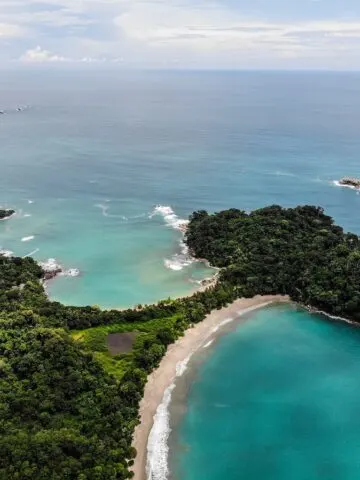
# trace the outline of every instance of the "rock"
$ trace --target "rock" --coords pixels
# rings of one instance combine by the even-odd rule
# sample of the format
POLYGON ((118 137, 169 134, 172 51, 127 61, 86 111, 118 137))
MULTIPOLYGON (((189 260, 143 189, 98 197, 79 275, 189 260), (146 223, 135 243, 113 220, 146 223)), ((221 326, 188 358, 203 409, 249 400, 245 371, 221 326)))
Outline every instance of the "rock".
POLYGON ((45 271, 44 274, 43 278, 45 281, 50 280, 54 278, 61 273, 62 273, 62 269, 61 268, 57 268, 59 269, 45 271))
POLYGON ((343 177, 339 182, 340 185, 349 186, 360 189, 360 178, 347 177, 343 177))
POLYGON ((15 210, 4 209, 0 209, 0 220, 4 220, 11 217, 11 216, 15 214, 15 210))

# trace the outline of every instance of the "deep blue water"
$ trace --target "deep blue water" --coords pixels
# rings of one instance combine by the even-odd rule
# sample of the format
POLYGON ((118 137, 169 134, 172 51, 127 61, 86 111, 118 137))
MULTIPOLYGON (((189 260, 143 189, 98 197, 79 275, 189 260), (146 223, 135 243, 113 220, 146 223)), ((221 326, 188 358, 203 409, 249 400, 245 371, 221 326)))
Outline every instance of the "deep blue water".
POLYGON ((192 378, 186 402, 186 412, 177 428, 176 443, 173 447, 171 467, 176 480, 239 480, 356 480, 360 478, 360 419, 358 413, 360 397, 360 330, 343 324, 335 323, 290 307, 271 307, 252 314, 247 321, 220 338, 210 352, 197 354, 196 376, 190 371, 192 378))
POLYGON ((34 255, 39 261, 54 257, 67 267, 79 267, 83 275, 77 278, 64 277, 50 284, 50 293, 56 298, 67 303, 123 306, 155 301, 160 298, 188 293, 197 286, 195 281, 210 273, 196 263, 177 271, 166 268, 164 261, 180 251, 180 233, 166 226, 161 216, 149 217, 155 205, 171 206, 179 218, 185 218, 196 209, 218 210, 233 207, 252 209, 274 203, 286 205, 320 204, 346 229, 360 233, 359 205, 360 197, 353 191, 333 186, 332 181, 344 175, 360 175, 360 75, 316 73, 243 73, 217 72, 129 73, 91 69, 80 71, 26 69, 2 74, 0 78, 0 109, 8 110, 8 114, 0 116, 0 204, 16 207, 22 214, 0 225, 0 247, 25 255, 39 249, 34 255), (14 112, 18 105, 31 107, 23 112, 14 112), (22 237, 36 237, 28 242, 21 242, 22 237))

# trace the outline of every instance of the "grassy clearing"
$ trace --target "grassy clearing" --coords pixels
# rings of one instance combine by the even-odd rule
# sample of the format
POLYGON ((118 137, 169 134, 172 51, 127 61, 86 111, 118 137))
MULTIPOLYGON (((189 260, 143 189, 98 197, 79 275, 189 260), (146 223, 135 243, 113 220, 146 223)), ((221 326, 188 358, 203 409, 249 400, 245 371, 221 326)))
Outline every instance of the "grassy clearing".
POLYGON ((181 315, 175 315, 171 317, 151 320, 147 322, 121 323, 107 325, 81 330, 71 332, 72 339, 80 343, 88 350, 92 351, 95 357, 103 366, 106 371, 118 378, 121 378, 129 365, 131 364, 133 357, 132 353, 116 355, 112 356, 108 348, 107 341, 108 334, 131 332, 138 332, 139 334, 135 343, 147 334, 155 334, 167 327, 174 328, 177 321, 181 320, 181 315))

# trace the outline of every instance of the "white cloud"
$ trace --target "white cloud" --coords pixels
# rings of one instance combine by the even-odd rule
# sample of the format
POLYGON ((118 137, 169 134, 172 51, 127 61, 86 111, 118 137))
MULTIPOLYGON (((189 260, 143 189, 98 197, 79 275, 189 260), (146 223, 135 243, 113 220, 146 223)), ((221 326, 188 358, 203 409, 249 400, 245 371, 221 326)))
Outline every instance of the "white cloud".
POLYGON ((300 59, 315 64, 314 59, 318 58, 320 64, 331 66, 339 63, 341 55, 356 60, 348 62, 350 68, 356 64, 360 69, 360 23, 353 14, 352 19, 306 21, 284 20, 271 20, 265 16, 243 16, 240 6, 226 4, 226 0, 0 0, 0 37, 11 38, 28 37, 27 43, 17 50, 16 57, 29 45, 40 42, 50 50, 44 50, 39 47, 27 51, 20 60, 31 62, 49 62, 82 61, 89 63, 106 59, 126 58, 123 64, 145 66, 166 66, 175 62, 180 66, 231 67, 256 67, 286 65, 286 59, 300 59))
POLYGON ((37 48, 27 50, 20 58, 20 61, 30 63, 58 62, 65 62, 70 60, 62 56, 57 55, 47 50, 43 49, 39 46, 35 47, 37 48))
POLYGON ((0 39, 4 38, 7 39, 15 38, 20 37, 26 35, 26 30, 20 26, 16 24, 4 23, 0 23, 0 39))
POLYGON ((258 42, 265 42, 282 45, 289 45, 302 42, 298 37, 302 34, 315 42, 314 36, 325 36, 330 39, 340 36, 356 38, 360 36, 360 22, 348 21, 289 22, 273 22, 260 19, 244 18, 237 13, 218 4, 198 4, 194 7, 183 2, 168 2, 138 1, 134 0, 130 2, 122 2, 127 5, 126 11, 115 18, 114 22, 122 31, 128 39, 154 46, 167 44, 172 47, 176 44, 192 48, 211 48, 217 50, 254 47, 258 46, 258 42))
POLYGON ((122 63, 123 59, 119 57, 90 57, 90 56, 79 58, 73 58, 61 56, 54 53, 38 46, 33 49, 28 50, 18 59, 22 62, 27 63, 44 63, 48 62, 53 63, 62 62, 85 63, 91 64, 94 63, 122 63))

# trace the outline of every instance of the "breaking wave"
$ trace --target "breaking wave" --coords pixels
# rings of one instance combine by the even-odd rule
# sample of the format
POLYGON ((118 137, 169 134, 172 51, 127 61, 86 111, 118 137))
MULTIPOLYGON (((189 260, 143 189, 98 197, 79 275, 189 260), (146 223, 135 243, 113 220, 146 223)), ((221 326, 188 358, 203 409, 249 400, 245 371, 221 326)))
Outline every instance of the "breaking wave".
POLYGON ((10 250, 0 248, 0 255, 1 255, 8 258, 13 256, 14 254, 14 252, 10 250))
POLYGON ((27 236, 22 238, 21 241, 23 242, 27 242, 32 240, 36 237, 33 235, 29 236, 27 236))
POLYGON ((352 185, 345 185, 340 183, 339 181, 335 180, 332 182, 335 186, 343 188, 348 188, 354 190, 356 190, 359 195, 360 192, 359 188, 352 185))
POLYGON ((204 345, 203 344, 203 349, 205 349, 212 345, 214 341, 214 339, 213 339, 209 341, 204 345))
MULTIPOLYGON (((147 463, 146 467, 147 475, 147 480, 167 480, 169 472, 168 467, 168 451, 169 453, 168 439, 171 431, 169 419, 169 407, 171 400, 173 391, 175 387, 175 380, 165 391, 161 404, 158 407, 154 418, 154 422, 149 436, 147 448, 147 463)), ((192 354, 176 365, 176 377, 182 376, 186 370, 192 354)))
POLYGON ((163 260, 165 267, 175 271, 179 271, 197 261, 190 253, 188 248, 184 241, 184 237, 189 221, 178 217, 170 206, 157 205, 154 209, 149 218, 153 218, 154 216, 158 215, 162 216, 167 226, 172 228, 182 233, 182 237, 179 243, 180 248, 180 252, 176 253, 171 258, 163 260))
POLYGON ((65 269, 62 264, 58 263, 56 259, 50 257, 47 261, 39 262, 39 264, 43 269, 46 272, 51 272, 49 273, 57 272, 58 277, 59 276, 63 276, 76 277, 80 275, 80 270, 76 268, 65 269))
POLYGON ((226 325, 226 324, 230 323, 235 319, 233 318, 227 318, 222 321, 216 326, 211 330, 211 333, 214 333, 218 331, 221 327, 226 325))
POLYGON ((161 215, 164 219, 165 223, 169 226, 184 233, 186 230, 189 221, 178 217, 170 206, 156 205, 152 213, 150 214, 150 218, 156 215, 161 215))

